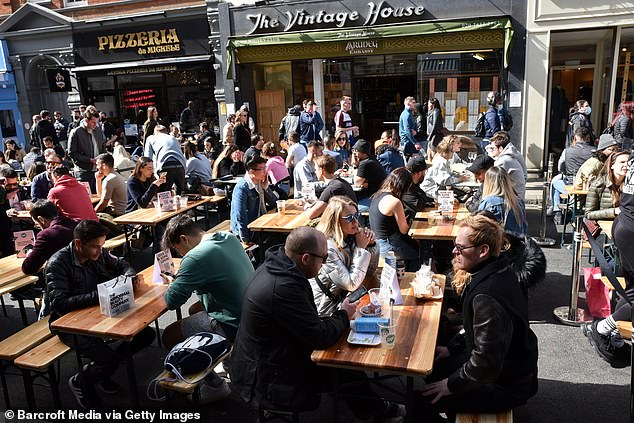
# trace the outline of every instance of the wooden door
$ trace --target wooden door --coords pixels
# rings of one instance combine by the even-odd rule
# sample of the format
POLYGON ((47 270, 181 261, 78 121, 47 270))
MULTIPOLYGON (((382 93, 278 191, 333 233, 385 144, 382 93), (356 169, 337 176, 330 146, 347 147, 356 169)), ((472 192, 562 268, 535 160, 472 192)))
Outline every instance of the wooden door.
POLYGON ((266 142, 274 142, 279 148, 278 137, 279 139, 278 130, 281 120, 286 115, 285 104, 285 95, 284 90, 256 90, 257 131, 263 135, 266 142))

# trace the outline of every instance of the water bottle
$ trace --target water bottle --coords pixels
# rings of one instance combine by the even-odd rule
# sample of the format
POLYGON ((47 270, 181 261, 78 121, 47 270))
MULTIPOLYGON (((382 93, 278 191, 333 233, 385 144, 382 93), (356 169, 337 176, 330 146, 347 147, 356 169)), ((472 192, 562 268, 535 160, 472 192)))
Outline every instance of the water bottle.
POLYGON ((397 267, 397 259, 394 252, 390 251, 385 254, 384 259, 385 265, 388 266, 388 265, 394 268, 395 270, 397 267))
POLYGON ((360 333, 368 333, 379 334, 379 329, 378 324, 386 325, 390 322, 388 318, 371 317, 357 317, 356 319, 350 322, 351 328, 354 331, 360 333))

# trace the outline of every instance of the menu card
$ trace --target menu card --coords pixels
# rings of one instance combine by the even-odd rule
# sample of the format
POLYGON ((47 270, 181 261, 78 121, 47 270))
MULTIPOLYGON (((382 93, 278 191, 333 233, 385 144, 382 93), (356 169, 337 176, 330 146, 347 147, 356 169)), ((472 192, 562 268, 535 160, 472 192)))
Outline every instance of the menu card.
POLYGON ((26 231, 19 231, 13 233, 15 241, 14 242, 18 258, 25 258, 28 252, 33 246, 35 239, 34 233, 31 229, 26 231))
POLYGON ((153 283, 158 285, 164 284, 164 280, 161 276, 161 273, 165 273, 169 276, 175 276, 175 266, 169 249, 165 249, 155 254, 154 266, 153 271, 153 283))
POLYGON ((396 269, 390 265, 384 265, 382 269, 381 276, 380 284, 383 288, 383 286, 391 287, 391 293, 390 298, 394 300, 394 305, 403 305, 403 299, 401 294, 397 276, 396 269))
POLYGON ((438 203, 438 211, 452 213, 454 205, 454 192, 451 190, 439 190, 437 199, 438 203))
POLYGON ((171 211, 175 210, 174 202, 172 197, 171 192, 167 191, 165 192, 160 192, 157 194, 159 203, 160 211, 163 212, 171 211))

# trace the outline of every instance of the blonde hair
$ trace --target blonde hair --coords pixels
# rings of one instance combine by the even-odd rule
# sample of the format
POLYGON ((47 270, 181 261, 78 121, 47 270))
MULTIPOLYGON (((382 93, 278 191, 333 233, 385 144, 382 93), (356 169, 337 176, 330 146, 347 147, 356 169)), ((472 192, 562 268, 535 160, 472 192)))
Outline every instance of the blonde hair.
POLYGON ((339 248, 344 248, 346 235, 342 231, 339 221, 342 216, 343 210, 345 206, 353 206, 357 212, 358 210, 357 204, 349 198, 345 196, 332 196, 325 210, 316 229, 323 233, 329 239, 333 239, 339 248))
POLYGON ((448 152, 453 152, 453 144, 456 137, 455 135, 450 135, 443 138, 436 148, 436 153, 443 155, 450 153, 448 152))
POLYGON ((506 170, 500 167, 494 166, 487 170, 483 185, 482 199, 488 196, 502 196, 504 200, 505 213, 502 224, 505 225, 510 211, 513 212, 516 222, 521 226, 523 225, 524 215, 520 206, 519 200, 512 186, 511 180, 506 170))

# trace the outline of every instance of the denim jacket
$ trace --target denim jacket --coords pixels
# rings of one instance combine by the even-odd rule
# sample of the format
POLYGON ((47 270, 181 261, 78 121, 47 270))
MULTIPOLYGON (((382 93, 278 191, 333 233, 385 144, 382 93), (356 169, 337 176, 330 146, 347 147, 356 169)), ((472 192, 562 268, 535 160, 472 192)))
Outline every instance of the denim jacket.
MULTIPOLYGON (((504 224, 504 230, 515 235, 522 236, 526 234, 528 227, 525 212, 523 217, 521 226, 517 221, 515 216, 512 210, 509 210, 507 217, 505 210, 504 198, 501 196, 492 195, 483 198, 479 205, 478 210, 487 210, 493 213, 499 222, 504 224), (506 217, 506 224, 504 221, 506 217)), ((523 212, 524 210, 524 202, 520 200, 520 207, 523 212)))
MULTIPOLYGON (((260 209, 260 198, 255 186, 247 174, 244 178, 237 183, 233 191, 232 196, 230 216, 230 227, 232 232, 244 242, 250 242, 252 235, 247 226, 267 211, 260 209)), ((276 198, 270 185, 264 192, 264 197, 267 210, 273 208, 275 205, 276 198)))

